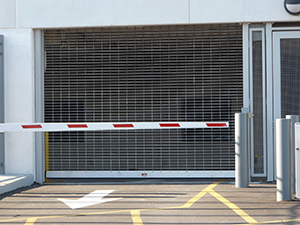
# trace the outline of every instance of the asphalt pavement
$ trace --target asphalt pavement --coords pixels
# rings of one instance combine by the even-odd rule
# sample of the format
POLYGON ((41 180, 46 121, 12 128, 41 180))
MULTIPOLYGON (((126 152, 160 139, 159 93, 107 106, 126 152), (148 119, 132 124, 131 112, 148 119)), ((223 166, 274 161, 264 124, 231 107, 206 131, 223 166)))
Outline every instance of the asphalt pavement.
POLYGON ((62 181, 56 180, 43 185, 36 184, 29 187, 20 189, 0 196, 0 224, 23 224, 27 225, 50 224, 54 225, 61 224, 128 224, 139 225, 146 224, 173 225, 182 224, 188 225, 199 224, 300 224, 300 202, 297 198, 292 201, 276 202, 276 184, 261 182, 251 183, 249 188, 235 188, 233 180, 210 180, 192 179, 188 180, 146 179, 131 180, 125 179, 123 180, 66 180, 62 181))

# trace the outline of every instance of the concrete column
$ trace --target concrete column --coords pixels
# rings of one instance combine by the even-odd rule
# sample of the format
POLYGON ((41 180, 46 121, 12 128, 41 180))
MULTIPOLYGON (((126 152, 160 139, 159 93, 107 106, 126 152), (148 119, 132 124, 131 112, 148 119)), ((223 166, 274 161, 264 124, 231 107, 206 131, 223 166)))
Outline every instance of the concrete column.
MULTIPOLYGON (((0 33, 3 34, 5 43, 4 48, 5 57, 4 76, 5 94, 4 92, 5 116, 5 123, 30 123, 35 122, 35 109, 34 76, 34 62, 33 29, 0 29, 0 33)), ((5 133, 5 174, 11 174, 17 175, 26 174, 24 175, 31 174, 35 176, 35 134, 31 132, 17 132, 13 133, 5 133)))

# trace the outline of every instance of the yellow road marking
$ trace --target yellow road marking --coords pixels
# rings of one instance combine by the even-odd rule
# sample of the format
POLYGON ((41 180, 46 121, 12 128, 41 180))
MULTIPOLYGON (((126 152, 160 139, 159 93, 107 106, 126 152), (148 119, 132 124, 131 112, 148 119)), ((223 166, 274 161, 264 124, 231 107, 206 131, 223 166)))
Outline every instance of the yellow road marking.
POLYGON ((140 210, 131 210, 130 213, 131 211, 132 220, 134 225, 143 225, 143 222, 140 216, 140 210))
MULTIPOLYGON (((271 224, 284 223, 296 221, 300 221, 300 219, 287 219, 289 220, 284 220, 270 221, 259 222, 247 223, 250 224, 271 224)), ((244 224, 236 224, 239 225, 246 225, 244 224)))
POLYGON ((232 203, 212 189, 224 180, 220 180, 222 181, 218 181, 210 185, 203 190, 195 196, 182 206, 182 208, 187 208, 191 206, 207 193, 211 194, 214 197, 224 204, 226 205, 231 209, 238 215, 243 218, 243 219, 249 223, 257 223, 257 221, 250 216, 233 203, 232 203))
POLYGON ((29 218, 10 219, 6 220, 0 220, 0 222, 7 222, 14 221, 27 220, 27 221, 31 219, 43 219, 60 218, 64 217, 81 216, 95 215, 104 214, 123 213, 130 211, 141 211, 160 210, 170 209, 181 208, 185 208, 189 207, 195 203, 197 201, 205 194, 213 188, 218 184, 225 180, 220 180, 210 185, 191 199, 186 203, 182 206, 169 207, 157 208, 144 209, 132 210, 121 210, 117 211, 99 212, 84 213, 78 214, 59 215, 53 216, 49 216, 29 218))
POLYGON ((209 186, 202 190, 202 191, 192 198, 186 203, 181 207, 183 208, 188 208, 190 207, 201 198, 207 193, 210 191, 217 185, 221 182, 225 180, 221 180, 219 181, 218 181, 214 183, 209 185, 209 186))
POLYGON ((225 198, 213 190, 212 189, 209 193, 221 202, 226 205, 242 218, 249 223, 257 223, 257 221, 250 216, 236 205, 225 198))
POLYGON ((38 218, 28 218, 25 224, 26 225, 33 225, 38 218))
MULTIPOLYGON (((123 213, 130 212, 131 214, 134 225, 143 225, 142 219, 140 215, 140 211, 161 210, 173 209, 180 208, 188 208, 192 206, 196 202, 207 193, 211 194, 214 197, 234 211, 237 215, 241 216, 244 220, 248 222, 248 224, 257 224, 278 223, 282 223, 294 221, 300 221, 300 219, 296 219, 282 220, 262 222, 258 222, 254 219, 233 203, 232 203, 212 189, 218 185, 221 182, 225 180, 220 180, 208 186, 184 204, 185 205, 172 207, 154 208, 143 209, 127 210, 110 211, 102 212, 97 212, 85 213, 75 214, 59 215, 39 217, 26 218, 12 219, 0 220, 0 222, 4 222, 19 221, 26 220, 25 225, 33 225, 37 219, 45 219, 58 218, 69 217, 82 216, 95 215, 106 214, 123 213)), ((244 223, 239 225, 244 225, 244 223)))
POLYGON ((202 197, 208 192, 204 189, 203 191, 202 191, 192 198, 186 203, 181 207, 183 208, 188 208, 190 207, 202 197))

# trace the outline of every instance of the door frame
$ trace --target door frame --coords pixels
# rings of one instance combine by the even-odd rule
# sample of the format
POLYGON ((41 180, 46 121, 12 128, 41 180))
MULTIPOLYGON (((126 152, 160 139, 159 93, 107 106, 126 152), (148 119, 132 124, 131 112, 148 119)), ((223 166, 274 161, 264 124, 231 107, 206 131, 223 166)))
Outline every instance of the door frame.
POLYGON ((262 93, 263 114, 262 112, 263 120, 262 128, 263 130, 263 163, 264 173, 258 174, 254 173, 254 132, 253 125, 254 127, 255 114, 253 118, 254 119, 250 119, 250 137, 251 135, 250 144, 250 159, 251 177, 265 177, 267 174, 267 124, 266 122, 267 118, 266 95, 267 92, 266 87, 267 87, 266 82, 266 47, 265 26, 249 28, 249 46, 250 50, 249 59, 249 87, 250 91, 249 98, 249 112, 254 114, 253 109, 254 105, 253 100, 254 96, 253 89, 253 75, 254 77, 253 70, 253 51, 252 53, 253 45, 253 32, 261 32, 262 38, 262 93))
MULTIPOLYGON (((35 63, 35 118, 35 122, 44 122, 44 76, 45 64, 44 39, 44 32, 41 30, 34 30, 34 43, 35 59, 34 57, 35 63)), ((36 182, 41 183, 45 183, 45 151, 44 132, 36 132, 35 135, 35 172, 36 182)))

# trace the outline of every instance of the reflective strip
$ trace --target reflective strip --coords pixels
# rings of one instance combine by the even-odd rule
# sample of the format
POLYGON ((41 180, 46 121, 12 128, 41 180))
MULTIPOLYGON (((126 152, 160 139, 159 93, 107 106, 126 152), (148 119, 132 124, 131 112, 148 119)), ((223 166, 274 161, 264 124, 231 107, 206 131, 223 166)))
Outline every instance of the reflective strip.
POLYGON ((181 127, 179 123, 160 123, 160 125, 159 123, 160 127, 165 127, 163 128, 170 127, 181 127))
POLYGON ((113 124, 114 128, 134 128, 134 125, 132 124, 113 124))
POLYGON ((38 124, 34 124, 36 125, 21 125, 23 129, 35 129, 42 128, 42 125, 38 124))
POLYGON ((77 131, 75 130, 86 131, 108 130, 121 129, 174 129, 183 128, 188 129, 193 128, 191 129, 206 128, 229 128, 229 122, 137 122, 135 123, 50 123, 28 124, 0 124, 0 132, 7 132, 30 131, 52 132, 59 131, 77 131))
POLYGON ((207 127, 228 127, 227 123, 206 123, 207 127))
POLYGON ((68 128, 88 128, 88 125, 86 124, 67 124, 68 128))

